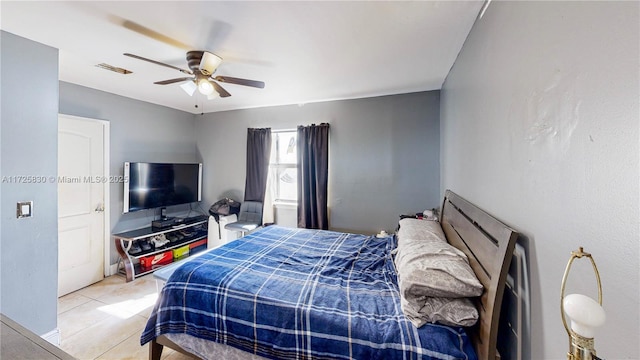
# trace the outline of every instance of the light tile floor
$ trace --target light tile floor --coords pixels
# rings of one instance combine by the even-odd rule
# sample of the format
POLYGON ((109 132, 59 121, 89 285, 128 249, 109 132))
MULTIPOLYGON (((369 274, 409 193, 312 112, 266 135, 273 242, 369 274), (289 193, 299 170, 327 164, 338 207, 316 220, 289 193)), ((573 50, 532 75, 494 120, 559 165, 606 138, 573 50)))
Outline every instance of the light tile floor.
MULTIPOLYGON (((139 339, 157 297, 157 292, 155 280, 151 275, 144 276, 128 283, 122 275, 113 275, 97 283, 64 296, 58 299, 58 326, 61 336, 61 348, 73 356, 81 360, 90 359, 148 359, 148 344, 140 346, 139 339)), ((172 360, 183 360, 188 358, 181 354, 165 348, 161 359, 172 360)))

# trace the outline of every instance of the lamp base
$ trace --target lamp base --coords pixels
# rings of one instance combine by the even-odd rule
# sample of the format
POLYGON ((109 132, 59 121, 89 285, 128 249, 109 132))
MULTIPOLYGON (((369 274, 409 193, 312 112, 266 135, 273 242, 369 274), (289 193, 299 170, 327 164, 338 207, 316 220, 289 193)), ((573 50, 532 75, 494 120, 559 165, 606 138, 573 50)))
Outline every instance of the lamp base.
POLYGON ((600 359, 596 356, 596 352, 594 348, 594 339, 590 338, 584 337, 572 331, 571 332, 571 338, 570 351, 567 355, 567 360, 596 360, 600 359))
MULTIPOLYGON (((577 359, 571 353, 567 353, 567 358, 568 360, 572 360, 577 359)), ((597 360, 605 360, 601 358, 600 358, 594 354, 591 354, 591 355, 590 359, 597 360)))

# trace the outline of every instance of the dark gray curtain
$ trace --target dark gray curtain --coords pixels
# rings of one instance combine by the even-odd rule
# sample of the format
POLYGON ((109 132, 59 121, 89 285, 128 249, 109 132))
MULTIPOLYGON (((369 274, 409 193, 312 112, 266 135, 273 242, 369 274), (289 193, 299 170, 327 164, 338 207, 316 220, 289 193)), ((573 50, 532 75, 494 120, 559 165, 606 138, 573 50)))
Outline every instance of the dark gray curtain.
POLYGON ((245 194, 244 201, 258 201, 264 204, 264 200, 271 149, 271 128, 248 128, 247 135, 247 149, 246 172, 245 194))
POLYGON ((319 125, 301 126, 297 127, 297 145, 298 149, 297 156, 298 180, 298 227, 314 229, 328 229, 327 189, 328 177, 328 154, 329 124, 325 123, 319 125))

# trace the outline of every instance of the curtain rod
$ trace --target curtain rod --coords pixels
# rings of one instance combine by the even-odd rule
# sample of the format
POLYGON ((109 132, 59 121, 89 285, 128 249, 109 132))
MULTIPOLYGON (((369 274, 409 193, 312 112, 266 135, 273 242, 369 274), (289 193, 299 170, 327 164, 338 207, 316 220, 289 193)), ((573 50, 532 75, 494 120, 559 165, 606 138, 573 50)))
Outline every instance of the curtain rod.
POLYGON ((298 130, 294 128, 292 129, 284 129, 272 130, 272 133, 290 132, 295 132, 298 130))

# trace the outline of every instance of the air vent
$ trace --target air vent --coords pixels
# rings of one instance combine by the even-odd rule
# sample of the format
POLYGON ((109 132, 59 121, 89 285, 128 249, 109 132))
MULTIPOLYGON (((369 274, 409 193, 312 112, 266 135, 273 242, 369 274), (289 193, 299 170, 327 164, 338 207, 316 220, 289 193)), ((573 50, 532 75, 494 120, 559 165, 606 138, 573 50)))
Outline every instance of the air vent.
POLYGON ((94 66, 107 70, 122 74, 130 74, 133 72, 132 71, 124 69, 125 68, 116 67, 105 63, 101 63, 94 66))

